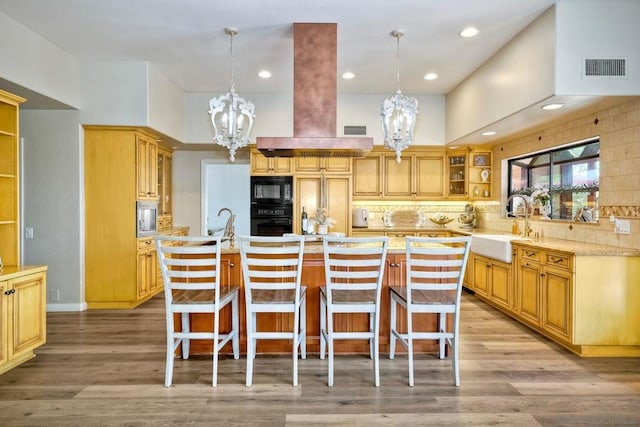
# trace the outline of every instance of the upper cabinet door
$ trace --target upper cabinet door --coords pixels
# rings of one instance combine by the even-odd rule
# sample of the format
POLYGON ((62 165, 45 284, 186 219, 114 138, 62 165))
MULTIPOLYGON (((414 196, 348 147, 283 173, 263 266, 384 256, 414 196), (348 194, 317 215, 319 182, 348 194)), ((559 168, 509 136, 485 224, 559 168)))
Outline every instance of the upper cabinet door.
POLYGON ((414 196, 420 198, 440 198, 444 197, 444 155, 435 154, 431 155, 415 155, 415 174, 414 172, 415 185, 414 196))
POLYGON ((415 197, 415 194, 412 177, 413 165, 413 156, 408 155, 401 157, 401 163, 397 163, 395 155, 384 155, 384 169, 383 192, 385 197, 398 198, 410 198, 415 197))
POLYGON ((382 157, 378 155, 370 155, 364 158, 359 158, 353 159, 353 195, 354 199, 376 199, 382 196, 381 186, 382 170, 382 157))

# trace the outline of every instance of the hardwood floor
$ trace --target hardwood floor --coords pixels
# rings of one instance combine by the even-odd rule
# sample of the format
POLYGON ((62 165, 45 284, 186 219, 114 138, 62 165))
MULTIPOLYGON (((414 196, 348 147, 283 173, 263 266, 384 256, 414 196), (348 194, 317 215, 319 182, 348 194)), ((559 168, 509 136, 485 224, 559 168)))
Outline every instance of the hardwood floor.
POLYGON ((374 388, 372 363, 366 356, 336 356, 335 387, 328 388, 326 362, 313 354, 300 363, 300 387, 291 386, 291 357, 258 356, 255 364, 254 385, 250 388, 244 387, 245 359, 235 360, 227 356, 221 358, 217 389, 211 387, 211 361, 208 356, 175 361, 174 388, 164 389, 164 307, 161 295, 134 310, 48 313, 48 343, 37 351, 37 357, 0 377, 0 426, 101 425, 257 425, 280 426, 349 425, 514 425, 522 426, 555 425, 640 425, 640 359, 581 359, 468 295, 464 295, 461 328, 461 387, 454 387, 450 360, 441 361, 430 355, 417 356, 415 365, 416 387, 409 388, 406 357, 399 355, 393 362, 381 354, 381 387, 374 388))

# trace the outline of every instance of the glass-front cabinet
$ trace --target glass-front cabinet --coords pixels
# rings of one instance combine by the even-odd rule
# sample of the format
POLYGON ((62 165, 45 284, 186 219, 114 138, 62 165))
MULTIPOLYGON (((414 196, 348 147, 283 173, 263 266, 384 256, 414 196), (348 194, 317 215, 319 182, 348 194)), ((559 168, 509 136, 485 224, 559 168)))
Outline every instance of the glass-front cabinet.
POLYGON ((451 198, 468 198, 467 189, 467 176, 468 172, 467 161, 467 151, 452 151, 447 153, 447 165, 448 189, 447 195, 451 198))
POLYGON ((158 214, 158 228, 161 230, 169 229, 172 225, 172 153, 162 147, 158 149, 157 174, 158 214))

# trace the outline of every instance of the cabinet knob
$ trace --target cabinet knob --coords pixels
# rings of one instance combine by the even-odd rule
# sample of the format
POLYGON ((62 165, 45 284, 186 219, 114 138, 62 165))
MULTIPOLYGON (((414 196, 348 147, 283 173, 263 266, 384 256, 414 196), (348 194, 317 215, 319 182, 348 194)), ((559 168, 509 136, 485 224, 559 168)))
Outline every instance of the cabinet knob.
POLYGON ((230 263, 229 265, 231 269, 232 268, 236 266, 235 265, 234 263, 230 263))
POLYGON ((5 295, 10 295, 15 293, 15 289, 11 289, 4 292, 5 295))

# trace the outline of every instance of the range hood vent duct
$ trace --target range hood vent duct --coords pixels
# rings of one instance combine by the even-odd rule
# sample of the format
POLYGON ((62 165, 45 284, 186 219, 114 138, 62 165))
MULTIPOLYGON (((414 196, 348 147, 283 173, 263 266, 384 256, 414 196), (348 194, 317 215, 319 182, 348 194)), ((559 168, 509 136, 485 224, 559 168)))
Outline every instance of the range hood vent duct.
POLYGON ((336 137, 337 85, 337 23, 294 23, 294 128, 293 137, 256 137, 256 147, 267 157, 364 157, 373 147, 373 137, 336 137))

